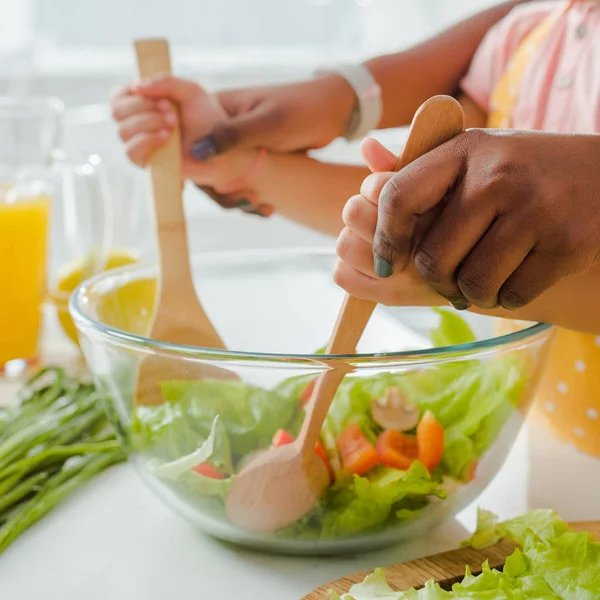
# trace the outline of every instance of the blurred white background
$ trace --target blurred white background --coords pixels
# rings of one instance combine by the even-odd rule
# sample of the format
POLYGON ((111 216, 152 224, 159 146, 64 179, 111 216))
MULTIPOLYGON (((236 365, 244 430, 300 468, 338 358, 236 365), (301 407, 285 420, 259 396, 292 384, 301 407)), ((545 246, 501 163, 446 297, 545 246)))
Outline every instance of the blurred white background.
MULTIPOLYGON (((131 202, 144 208, 145 178, 126 163, 105 104, 110 90, 132 79, 134 68, 131 40, 143 36, 166 36, 172 44, 174 68, 178 74, 200 80, 208 89, 293 80, 309 76, 316 66, 339 61, 352 61, 410 46, 466 15, 492 4, 494 0, 285 0, 0 0, 0 94, 21 95, 54 95, 64 100, 68 107, 64 145, 69 155, 99 154, 108 168, 116 204, 128 207, 127 214, 131 215, 131 202)), ((203 248, 231 245, 233 239, 236 246, 313 243, 322 239, 301 229, 274 220, 268 224, 222 212, 193 190, 187 192, 186 203, 190 217, 204 219, 203 235, 195 236, 193 242, 203 248), (214 226, 214 220, 227 219, 229 230, 214 226)), ((339 143, 329 155, 356 158, 356 149, 339 143)), ((126 226, 117 236, 126 237, 129 230, 126 226)))

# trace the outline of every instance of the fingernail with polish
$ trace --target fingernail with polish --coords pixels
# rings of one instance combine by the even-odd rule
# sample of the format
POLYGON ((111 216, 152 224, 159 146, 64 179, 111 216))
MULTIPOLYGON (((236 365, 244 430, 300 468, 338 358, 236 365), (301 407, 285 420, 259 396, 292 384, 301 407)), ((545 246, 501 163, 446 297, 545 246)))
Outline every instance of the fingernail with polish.
POLYGON ((374 265, 375 271, 378 276, 382 278, 386 278, 390 277, 393 273, 393 265, 387 261, 376 254, 374 256, 374 265))
POLYGON ((191 147, 191 154, 193 158, 199 161, 205 161, 217 155, 218 153, 217 147, 212 136, 208 136, 193 143, 191 147))
POLYGON ((470 306, 470 305, 462 303, 452 303, 452 305, 455 309, 459 311, 463 311, 467 310, 470 306))
POLYGON ((170 111, 171 106, 169 102, 165 100, 162 100, 158 102, 158 107, 161 111, 166 112, 170 111))

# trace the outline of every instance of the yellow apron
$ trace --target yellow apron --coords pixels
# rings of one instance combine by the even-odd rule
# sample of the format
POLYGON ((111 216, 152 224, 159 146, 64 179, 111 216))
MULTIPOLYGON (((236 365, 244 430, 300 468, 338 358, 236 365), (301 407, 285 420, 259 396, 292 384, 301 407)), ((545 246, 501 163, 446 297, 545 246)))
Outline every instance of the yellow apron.
MULTIPOLYGON (((560 438, 571 443, 584 452, 600 457, 600 337, 559 329, 557 333, 535 406, 537 416, 543 415, 560 438)), ((514 54, 503 76, 492 94, 490 102, 491 111, 486 125, 491 128, 508 128, 512 126, 511 118, 518 96, 524 74, 531 57, 558 21, 571 6, 573 2, 565 2, 525 38, 514 54)), ((504 321, 499 323, 497 330, 499 334, 522 329, 518 322, 504 321)))

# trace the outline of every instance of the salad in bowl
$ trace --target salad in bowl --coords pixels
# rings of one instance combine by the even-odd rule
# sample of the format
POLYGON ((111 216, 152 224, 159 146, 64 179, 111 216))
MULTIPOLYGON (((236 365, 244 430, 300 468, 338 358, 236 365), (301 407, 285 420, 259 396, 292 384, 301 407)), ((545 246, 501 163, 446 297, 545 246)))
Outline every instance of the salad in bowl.
MULTIPOLYGON (((522 330, 500 338, 486 337, 491 319, 474 315, 468 322, 451 309, 382 309, 383 320, 370 332, 375 344, 386 336, 392 319, 401 325, 412 348, 396 352, 366 353, 344 358, 353 368, 337 390, 314 450, 329 472, 329 484, 316 507, 290 526, 268 533, 248 532, 228 521, 224 503, 237 474, 260 451, 294 442, 304 420, 304 408, 318 376, 331 366, 334 359, 318 351, 311 354, 265 353, 246 350, 220 351, 169 345, 142 337, 153 296, 154 270, 136 265, 99 276, 83 285, 72 299, 71 310, 80 333, 81 345, 97 385, 106 398, 107 409, 134 466, 155 493, 186 518, 212 535, 244 545, 293 553, 331 553, 378 547, 423 533, 460 511, 480 494, 503 463, 517 435, 534 394, 551 337, 550 327, 527 323, 522 330), (161 404, 133 404, 136 366, 149 354, 177 362, 182 376, 161 381, 161 404), (237 380, 193 379, 188 376, 194 363, 210 364, 236 372, 237 380)), ((233 281, 244 265, 254 272, 247 296, 264 297, 264 307, 251 314, 250 336, 283 337, 292 312, 299 329, 309 328, 309 295, 295 294, 293 302, 283 305, 280 324, 271 297, 278 292, 267 284, 271 274, 282 280, 276 264, 248 254, 242 267, 236 254, 194 262, 194 275, 205 284, 215 278, 213 305, 230 314, 226 305, 228 268, 233 281)), ((327 272, 332 255, 299 253, 287 257, 287 279, 327 272)))

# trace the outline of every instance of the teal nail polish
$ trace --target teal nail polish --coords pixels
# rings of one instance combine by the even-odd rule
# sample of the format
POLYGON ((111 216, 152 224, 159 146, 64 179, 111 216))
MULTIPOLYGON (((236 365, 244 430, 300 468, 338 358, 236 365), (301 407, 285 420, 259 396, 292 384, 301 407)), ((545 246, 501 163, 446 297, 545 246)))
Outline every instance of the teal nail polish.
POLYGON ((452 303, 452 305, 455 309, 459 311, 463 311, 467 310, 470 306, 470 305, 462 303, 452 303))
POLYGON ((393 273, 393 265, 387 261, 376 254, 374 256, 374 265, 375 271, 378 276, 382 278, 386 278, 390 277, 393 273))

